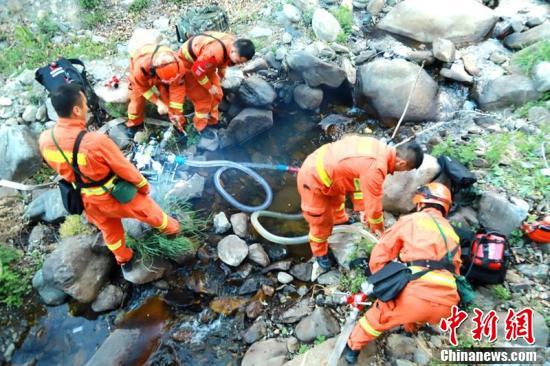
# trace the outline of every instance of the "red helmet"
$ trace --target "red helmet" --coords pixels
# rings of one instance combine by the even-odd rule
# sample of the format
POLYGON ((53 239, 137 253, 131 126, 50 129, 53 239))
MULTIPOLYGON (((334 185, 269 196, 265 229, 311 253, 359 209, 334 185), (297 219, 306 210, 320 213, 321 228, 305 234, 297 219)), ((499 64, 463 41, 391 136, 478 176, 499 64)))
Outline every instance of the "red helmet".
POLYGON ((525 234, 533 241, 539 243, 550 243, 550 216, 546 216, 543 220, 530 224, 525 223, 522 227, 525 234))
POLYGON ((422 186, 418 188, 413 198, 413 204, 426 203, 432 203, 437 204, 443 207, 445 214, 448 214, 452 203, 452 199, 450 190, 443 184, 435 182, 433 182, 422 186))
POLYGON ((184 68, 183 63, 176 53, 171 50, 162 50, 164 51, 159 51, 157 55, 155 55, 153 62, 153 66, 156 74, 163 83, 170 83, 178 79, 184 72, 184 68))

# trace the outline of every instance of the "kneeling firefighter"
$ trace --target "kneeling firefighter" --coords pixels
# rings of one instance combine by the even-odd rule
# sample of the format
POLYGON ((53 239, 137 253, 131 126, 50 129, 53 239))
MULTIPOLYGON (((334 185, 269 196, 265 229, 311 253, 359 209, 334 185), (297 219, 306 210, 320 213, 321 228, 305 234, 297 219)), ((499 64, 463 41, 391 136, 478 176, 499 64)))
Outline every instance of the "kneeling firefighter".
MULTIPOLYGON (((86 132, 86 123, 87 105, 85 95, 78 84, 67 84, 59 87, 51 93, 51 100, 59 118, 54 128, 43 132, 39 140, 40 151, 47 164, 56 171, 68 182, 81 187, 81 195, 86 215, 89 221, 101 230, 105 243, 115 257, 118 264, 123 265, 130 262, 133 256, 132 250, 126 246, 122 218, 134 218, 151 226, 168 235, 176 234, 181 230, 178 221, 170 217, 148 196, 150 189, 148 182, 140 173, 125 157, 113 141, 103 134, 96 132, 86 132), (127 203, 122 203, 114 197, 113 190, 122 180, 132 194, 124 198, 127 203), (76 157, 76 165, 72 160, 76 157)), ((129 266, 123 266, 123 269, 130 270, 129 266)))
POLYGON ((369 264, 373 276, 396 258, 407 265, 413 276, 400 293, 391 300, 384 302, 378 299, 359 321, 351 333, 343 355, 349 364, 355 364, 361 349, 369 342, 376 339, 382 332, 403 324, 406 332, 414 332, 424 323, 438 324, 441 319, 450 316, 452 305, 458 305, 460 300, 454 275, 459 273, 461 263, 459 238, 446 218, 452 203, 451 194, 448 188, 440 183, 430 183, 419 188, 413 198, 417 212, 400 218, 382 237, 372 252, 369 264))

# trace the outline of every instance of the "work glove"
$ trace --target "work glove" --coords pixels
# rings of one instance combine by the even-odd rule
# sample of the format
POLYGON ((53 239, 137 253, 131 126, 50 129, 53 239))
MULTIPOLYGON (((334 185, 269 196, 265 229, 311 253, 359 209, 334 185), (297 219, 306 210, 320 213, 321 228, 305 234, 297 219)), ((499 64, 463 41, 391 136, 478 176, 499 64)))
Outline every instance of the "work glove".
POLYGON ((164 115, 168 113, 169 111, 169 109, 167 105, 163 102, 159 100, 156 105, 157 105, 157 110, 159 115, 164 115))
POLYGON ((150 187, 148 182, 147 184, 146 184, 142 187, 138 189, 138 192, 141 194, 148 195, 150 192, 150 187))

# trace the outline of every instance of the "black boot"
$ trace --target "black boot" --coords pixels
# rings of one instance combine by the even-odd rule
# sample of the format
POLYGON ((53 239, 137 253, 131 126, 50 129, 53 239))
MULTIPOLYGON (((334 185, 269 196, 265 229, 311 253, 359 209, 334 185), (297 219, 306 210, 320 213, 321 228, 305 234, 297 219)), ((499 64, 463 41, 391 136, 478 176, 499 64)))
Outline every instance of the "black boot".
POLYGON ((320 256, 316 257, 316 260, 319 266, 325 271, 331 270, 330 269, 332 265, 332 262, 328 255, 323 255, 325 256, 320 256))
POLYGON ((351 349, 347 344, 343 352, 343 355, 348 364, 352 365, 356 364, 358 360, 358 356, 360 352, 361 351, 356 351, 351 349))

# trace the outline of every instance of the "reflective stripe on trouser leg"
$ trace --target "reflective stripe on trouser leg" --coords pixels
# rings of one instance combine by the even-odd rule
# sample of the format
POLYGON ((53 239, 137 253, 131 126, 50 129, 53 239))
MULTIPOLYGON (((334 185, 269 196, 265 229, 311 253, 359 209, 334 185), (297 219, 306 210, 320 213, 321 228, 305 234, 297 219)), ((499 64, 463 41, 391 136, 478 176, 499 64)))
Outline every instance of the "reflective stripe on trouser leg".
POLYGON ((138 126, 142 124, 144 120, 145 99, 141 96, 136 96, 138 97, 131 98, 128 107, 128 120, 127 127, 133 127, 138 126))
POLYGON ((103 234, 104 241, 109 250, 113 253, 118 264, 126 263, 131 260, 133 256, 132 250, 125 245, 124 231, 121 220, 120 218, 107 218, 96 224, 103 234))
POLYGON ((324 213, 317 214, 310 212, 304 212, 304 217, 309 225, 309 240, 312 252, 316 256, 322 256, 328 254, 328 247, 327 238, 332 234, 333 221, 331 209, 327 209, 324 213))
POLYGON ((208 124, 209 117, 209 113, 201 112, 202 111, 197 112, 196 110, 193 120, 194 125, 197 131, 201 131, 205 129, 208 124))
POLYGON ((349 218, 345 210, 345 196, 343 195, 334 198, 332 203, 333 211, 333 216, 334 224, 341 224, 345 223, 349 221, 349 218))

